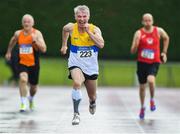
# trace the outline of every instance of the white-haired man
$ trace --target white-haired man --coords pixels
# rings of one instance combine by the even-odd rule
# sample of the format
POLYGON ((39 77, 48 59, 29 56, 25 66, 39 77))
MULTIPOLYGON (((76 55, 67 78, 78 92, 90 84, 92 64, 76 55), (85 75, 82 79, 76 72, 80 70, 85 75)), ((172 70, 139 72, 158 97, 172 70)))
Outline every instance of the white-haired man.
POLYGON ((154 98, 155 86, 155 78, 158 72, 159 66, 161 62, 161 60, 164 64, 167 60, 167 53, 169 42, 169 37, 166 32, 162 28, 155 26, 153 26, 153 17, 151 14, 147 13, 142 16, 142 20, 143 28, 140 29, 136 31, 132 42, 131 51, 132 54, 138 51, 137 66, 137 74, 140 86, 139 89, 139 93, 140 97, 141 107, 139 115, 140 119, 144 119, 145 113, 145 107, 144 103, 145 99, 145 84, 148 83, 150 91, 150 110, 153 111, 156 109, 154 98), (163 46, 161 54, 160 52, 160 41, 161 37, 163 40, 163 46))
POLYGON ((32 111, 34 107, 34 105, 33 98, 36 93, 39 79, 39 71, 40 67, 39 62, 39 52, 41 52, 45 53, 46 51, 46 45, 41 32, 33 27, 34 25, 34 20, 32 16, 28 14, 25 14, 22 18, 22 25, 23 29, 19 30, 16 31, 10 40, 5 58, 8 60, 11 58, 11 52, 13 48, 17 43, 19 47, 19 63, 18 67, 19 73, 19 86, 21 99, 20 112, 25 112, 27 108, 27 87, 29 81, 30 87, 30 96, 28 97, 29 101, 29 107, 32 111))
POLYGON ((94 115, 96 108, 96 98, 97 78, 99 73, 98 70, 98 54, 99 48, 103 48, 104 46, 104 41, 102 36, 101 31, 97 26, 88 23, 90 16, 90 12, 88 7, 84 5, 80 5, 76 7, 75 6, 74 11, 76 23, 69 23, 63 27, 62 36, 62 46, 60 50, 60 51, 63 55, 66 54, 67 50, 67 42, 69 35, 71 36, 70 53, 68 61, 68 67, 70 72, 69 79, 70 77, 73 81, 73 85, 72 96, 74 111, 74 116, 72 122, 73 125, 79 124, 80 120, 78 107, 80 102, 82 98, 82 95, 80 89, 83 83, 84 83, 85 87, 86 87, 89 98, 89 112, 94 115))

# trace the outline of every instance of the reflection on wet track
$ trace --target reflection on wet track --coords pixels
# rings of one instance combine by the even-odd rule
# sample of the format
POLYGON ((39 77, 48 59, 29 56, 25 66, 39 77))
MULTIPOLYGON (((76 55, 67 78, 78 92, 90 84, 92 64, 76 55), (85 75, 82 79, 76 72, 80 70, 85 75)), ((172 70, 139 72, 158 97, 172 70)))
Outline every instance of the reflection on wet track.
POLYGON ((158 88, 156 92, 156 101, 157 109, 154 113, 149 110, 149 95, 147 91, 146 104, 146 113, 145 120, 139 120, 138 116, 139 108, 139 102, 138 91, 137 87, 135 88, 111 88, 99 87, 98 92, 97 111, 95 115, 90 115, 88 111, 88 100, 86 92, 83 87, 83 98, 82 102, 80 106, 81 120, 80 125, 76 126, 71 126, 72 114, 72 104, 70 96, 71 92, 71 88, 67 87, 41 87, 35 99, 36 106, 35 111, 28 111, 24 113, 20 113, 18 110, 19 106, 19 93, 17 88, 0 87, 0 133, 37 133, 35 134, 44 133, 53 134, 57 133, 94 134, 180 134, 180 90, 176 89, 158 88))

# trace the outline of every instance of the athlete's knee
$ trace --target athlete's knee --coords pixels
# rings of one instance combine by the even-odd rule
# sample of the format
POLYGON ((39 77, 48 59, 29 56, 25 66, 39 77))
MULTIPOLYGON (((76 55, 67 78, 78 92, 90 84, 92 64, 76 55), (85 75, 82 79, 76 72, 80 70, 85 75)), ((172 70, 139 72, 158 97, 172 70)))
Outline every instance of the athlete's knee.
POLYGON ((20 83, 27 83, 28 81, 28 75, 25 73, 21 73, 20 76, 20 83))
POLYGON ((140 88, 139 86, 140 91, 143 91, 141 92, 145 91, 145 84, 140 84, 140 88))
POLYGON ((74 80, 73 83, 73 87, 77 89, 81 88, 82 82, 77 80, 74 80))
POLYGON ((37 88, 37 85, 30 85, 30 90, 35 90, 36 92, 37 88))
POLYGON ((154 84, 155 82, 155 77, 153 76, 148 76, 147 80, 149 84, 154 84))

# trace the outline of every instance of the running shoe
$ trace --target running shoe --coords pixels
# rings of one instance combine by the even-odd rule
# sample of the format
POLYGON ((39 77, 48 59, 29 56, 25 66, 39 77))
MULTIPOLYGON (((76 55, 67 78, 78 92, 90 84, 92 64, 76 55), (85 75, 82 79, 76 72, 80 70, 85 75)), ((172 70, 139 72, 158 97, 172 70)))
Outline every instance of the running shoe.
POLYGON ((80 115, 78 113, 74 113, 74 116, 72 121, 72 125, 79 125, 80 121, 80 115))
POLYGON ((89 108, 89 112, 93 115, 96 111, 96 103, 95 102, 93 103, 90 102, 89 108))
POLYGON ((20 108, 20 112, 25 112, 26 110, 26 104, 22 103, 21 102, 20 108))
POLYGON ((150 109, 151 111, 155 111, 156 110, 156 106, 154 100, 150 100, 150 109))
POLYGON ((34 101, 30 101, 29 99, 29 106, 30 110, 34 110, 34 101))
POLYGON ((140 119, 144 119, 145 113, 145 108, 141 108, 140 110, 140 114, 139 115, 140 119))

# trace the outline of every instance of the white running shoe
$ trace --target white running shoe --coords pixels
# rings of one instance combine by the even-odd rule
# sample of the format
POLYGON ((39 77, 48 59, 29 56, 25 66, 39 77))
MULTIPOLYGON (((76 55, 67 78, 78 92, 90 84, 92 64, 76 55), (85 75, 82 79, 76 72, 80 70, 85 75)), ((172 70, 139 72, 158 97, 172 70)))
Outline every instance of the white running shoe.
POLYGON ((80 121, 80 115, 78 113, 74 113, 74 116, 72 121, 72 125, 79 125, 80 121))

